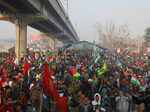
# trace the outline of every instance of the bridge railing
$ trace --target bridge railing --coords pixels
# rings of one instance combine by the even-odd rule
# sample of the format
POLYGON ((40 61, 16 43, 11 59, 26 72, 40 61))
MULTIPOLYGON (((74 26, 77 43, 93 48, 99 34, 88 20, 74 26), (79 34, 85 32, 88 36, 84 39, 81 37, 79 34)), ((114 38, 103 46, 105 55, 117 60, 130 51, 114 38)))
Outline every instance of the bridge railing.
POLYGON ((64 6, 60 0, 56 0, 58 4, 63 11, 64 16, 68 17, 67 11, 65 10, 64 6))
MULTIPOLYGON (((70 22, 68 14, 67 14, 63 5, 60 0, 49 0, 50 3, 55 4, 57 5, 53 7, 55 8, 57 12, 63 20, 67 25, 73 34, 75 36, 76 36, 77 39, 78 37, 77 33, 76 33, 74 28, 71 22, 70 22), (67 22, 66 23, 66 21, 67 21, 67 22)), ((79 40, 79 39, 78 38, 78 40, 79 40)))
MULTIPOLYGON (((65 16, 68 17, 69 20, 69 14, 66 13, 68 12, 66 12, 64 7, 61 1, 60 0, 56 0, 60 6, 61 10, 62 9, 65 16)), ((73 24, 69 21, 71 20, 68 21, 72 29, 75 31, 75 28, 74 30, 73 24)), ((77 33, 75 32, 75 33, 77 37, 77 33)))

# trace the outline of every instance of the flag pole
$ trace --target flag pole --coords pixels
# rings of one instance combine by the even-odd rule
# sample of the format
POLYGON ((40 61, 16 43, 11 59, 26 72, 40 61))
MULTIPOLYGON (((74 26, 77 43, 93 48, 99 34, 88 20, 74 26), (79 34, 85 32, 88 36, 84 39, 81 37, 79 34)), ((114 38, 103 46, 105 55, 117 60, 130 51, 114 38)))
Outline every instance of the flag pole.
POLYGON ((42 112, 43 102, 43 87, 42 90, 40 98, 40 112, 42 112))

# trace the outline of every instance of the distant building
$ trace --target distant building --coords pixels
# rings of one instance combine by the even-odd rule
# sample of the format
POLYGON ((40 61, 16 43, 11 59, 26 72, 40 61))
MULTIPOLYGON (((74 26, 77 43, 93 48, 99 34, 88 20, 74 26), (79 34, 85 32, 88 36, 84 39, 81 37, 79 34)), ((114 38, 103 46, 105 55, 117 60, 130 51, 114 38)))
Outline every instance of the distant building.
POLYGON ((44 51, 49 49, 53 50, 55 45, 54 44, 54 40, 51 38, 47 36, 43 33, 42 33, 38 34, 38 38, 36 39, 35 37, 34 40, 30 41, 30 43, 28 45, 29 48, 36 48, 40 49, 44 51), (39 36, 40 35, 40 38, 39 36))
POLYGON ((9 49, 13 47, 14 47, 15 43, 15 40, 11 39, 1 39, 0 42, 0 52, 9 52, 9 49))
POLYGON ((99 43, 100 45, 105 47, 111 50, 115 50, 121 46, 123 46, 123 48, 129 48, 131 52, 138 53, 140 53, 143 49, 144 42, 144 38, 114 38, 112 39, 111 39, 110 43, 107 45, 104 41, 100 40, 99 43), (109 47, 112 46, 114 47, 109 47))

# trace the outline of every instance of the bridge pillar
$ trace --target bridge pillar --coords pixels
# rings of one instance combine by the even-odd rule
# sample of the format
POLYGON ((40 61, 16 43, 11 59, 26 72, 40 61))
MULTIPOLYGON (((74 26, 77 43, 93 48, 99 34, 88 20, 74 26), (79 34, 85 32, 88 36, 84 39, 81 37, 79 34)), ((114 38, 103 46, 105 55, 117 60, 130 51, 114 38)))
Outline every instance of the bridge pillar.
POLYGON ((52 50, 54 50, 54 46, 55 44, 53 39, 51 38, 49 38, 49 45, 52 50))
POLYGON ((21 56, 25 55, 27 46, 27 24, 23 24, 25 23, 21 20, 23 19, 18 19, 15 24, 16 28, 16 41, 15 52, 18 60, 19 59, 20 61, 21 56))

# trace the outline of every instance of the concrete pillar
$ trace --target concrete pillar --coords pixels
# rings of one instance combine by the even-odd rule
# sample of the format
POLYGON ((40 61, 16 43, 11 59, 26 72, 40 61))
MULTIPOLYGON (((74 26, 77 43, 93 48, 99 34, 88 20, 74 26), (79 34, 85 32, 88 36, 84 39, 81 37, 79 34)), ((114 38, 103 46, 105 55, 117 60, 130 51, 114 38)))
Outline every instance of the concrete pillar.
POLYGON ((20 59, 22 55, 24 55, 26 51, 27 45, 27 25, 23 23, 22 19, 19 19, 17 20, 15 26, 16 24, 16 43, 15 50, 17 58, 20 59))
POLYGON ((53 39, 51 38, 49 38, 49 45, 52 50, 54 50, 54 44, 55 44, 53 39))

